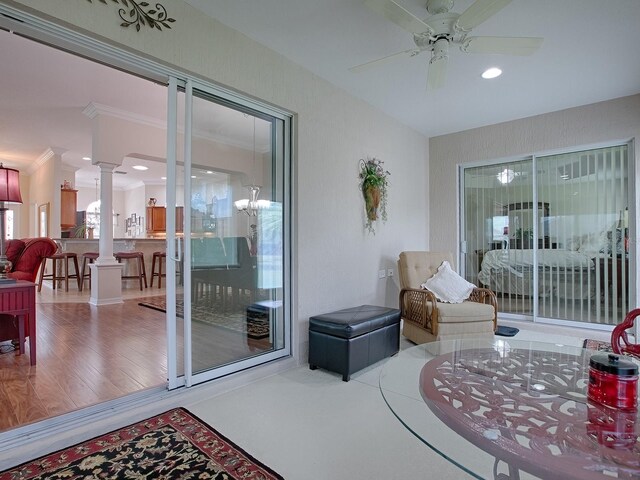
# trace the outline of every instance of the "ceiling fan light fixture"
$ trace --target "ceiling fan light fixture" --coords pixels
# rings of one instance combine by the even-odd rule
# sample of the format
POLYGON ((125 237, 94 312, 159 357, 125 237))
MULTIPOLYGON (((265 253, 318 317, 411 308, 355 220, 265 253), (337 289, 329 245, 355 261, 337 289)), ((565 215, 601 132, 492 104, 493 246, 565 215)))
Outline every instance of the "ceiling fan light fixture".
POLYGON ((485 79, 492 79, 497 77, 501 75, 503 71, 499 68, 495 67, 491 67, 483 72, 481 76, 485 79))
POLYGON ((504 169, 504 170, 497 174, 496 177, 499 182, 504 185, 509 183, 512 182, 516 175, 516 173, 511 169, 504 169))

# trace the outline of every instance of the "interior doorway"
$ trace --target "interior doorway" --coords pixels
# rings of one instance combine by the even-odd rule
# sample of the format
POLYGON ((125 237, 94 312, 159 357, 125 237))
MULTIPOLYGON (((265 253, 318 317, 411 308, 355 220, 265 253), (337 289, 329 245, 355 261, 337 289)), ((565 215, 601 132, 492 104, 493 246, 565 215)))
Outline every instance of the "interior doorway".
MULTIPOLYGON (((140 393, 167 390, 167 377, 177 381, 174 386, 193 384, 290 355, 289 284, 289 211, 290 117, 237 95, 231 100, 212 84, 198 84, 196 96, 211 105, 224 106, 223 115, 212 115, 206 108, 201 116, 194 116, 196 128, 184 135, 186 99, 182 103, 182 111, 170 108, 169 77, 159 65, 153 81, 109 66, 0 30, 0 59, 15 67, 5 75, 0 110, 9 125, 0 143, 14 146, 15 156, 7 158, 7 163, 27 161, 22 173, 29 184, 29 204, 49 204, 49 236, 60 241, 61 249, 72 248, 73 238, 61 234, 59 188, 72 186, 81 205, 95 201, 97 169, 92 158, 92 118, 97 114, 107 116, 111 127, 140 140, 143 147, 126 153, 113 174, 113 210, 114 242, 136 250, 153 240, 166 247, 164 286, 139 288, 132 282, 123 286, 123 304, 93 307, 87 304, 89 289, 66 291, 45 286, 37 301, 38 368, 30 369, 28 355, 16 355, 9 338, 1 340, 7 353, 0 355, 0 431, 140 393), (235 269, 242 269, 244 260, 255 263, 255 281, 240 287, 248 299, 234 315, 217 315, 225 321, 233 320, 233 325, 194 317, 190 303, 195 292, 234 300, 239 288, 230 280, 235 269), (262 197, 270 203, 251 224, 243 203, 256 167, 261 169, 262 197), (196 282, 195 264, 211 271, 217 258, 211 250, 196 251, 197 242, 218 238, 225 249, 224 272, 205 272, 205 281, 196 282), (196 367, 203 351, 227 351, 229 359, 204 369, 196 367), (247 334, 250 322, 266 325, 268 346, 263 348, 247 334), (254 121, 272 118, 262 150, 256 148, 254 121), (164 227, 150 221, 149 208, 164 208, 164 227), (206 155, 195 161, 181 147, 202 148, 206 155), (170 136, 180 136, 180 151, 167 152, 170 136), (251 119, 237 126, 232 119, 239 111, 251 119), (253 159, 243 166, 229 155, 231 145, 237 157, 253 159), (184 308, 179 312, 176 300, 180 299, 184 308), (236 334, 242 341, 228 341, 236 334), (48 75, 39 75, 45 65, 48 75)), ((36 221, 25 214, 13 230, 16 238, 36 235, 36 221)), ((185 95, 186 76, 174 83, 173 95, 185 95)), ((151 255, 147 256, 147 272, 151 273, 151 255)), ((218 308, 211 304, 208 313, 218 308)))

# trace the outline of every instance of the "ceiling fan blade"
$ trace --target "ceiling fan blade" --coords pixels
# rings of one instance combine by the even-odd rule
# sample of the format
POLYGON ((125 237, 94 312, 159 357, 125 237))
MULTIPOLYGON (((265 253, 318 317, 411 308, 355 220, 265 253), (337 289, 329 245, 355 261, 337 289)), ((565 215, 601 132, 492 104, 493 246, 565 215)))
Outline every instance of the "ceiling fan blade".
POLYGON ((432 58, 429 65, 428 69, 427 82, 427 90, 434 90, 440 88, 444 85, 446 78, 448 62, 448 57, 441 57, 439 58, 432 58))
POLYGON ((400 58, 405 57, 414 57, 420 53, 420 49, 412 48, 402 52, 394 53, 385 57, 380 58, 352 67, 348 68, 351 73, 359 73, 374 67, 377 67, 386 63, 391 62, 400 58))
POLYGON ((415 34, 432 33, 432 29, 427 24, 398 4, 392 0, 366 0, 365 4, 367 7, 408 31, 415 34))
POLYGON ((468 32, 476 26, 482 23, 495 14, 511 2, 511 0, 476 0, 473 4, 462 13, 457 20, 454 28, 459 31, 468 32))
POLYGON ((502 54, 507 55, 519 55, 523 56, 530 55, 537 51, 543 42, 543 38, 537 37, 505 37, 483 36, 481 37, 471 37, 461 46, 461 50, 467 53, 502 54))
POLYGON ((353 73, 358 73, 370 69, 370 68, 378 66, 405 56, 411 57, 416 55, 420 53, 420 50, 416 49, 411 49, 393 54, 371 61, 358 65, 348 68, 353 73))

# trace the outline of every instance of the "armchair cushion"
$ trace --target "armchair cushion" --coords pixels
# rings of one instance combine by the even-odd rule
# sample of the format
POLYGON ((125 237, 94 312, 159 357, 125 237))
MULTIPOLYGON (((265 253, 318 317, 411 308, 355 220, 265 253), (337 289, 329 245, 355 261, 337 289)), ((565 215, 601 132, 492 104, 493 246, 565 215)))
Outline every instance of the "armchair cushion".
POLYGON ((471 293, 476 286, 469 282, 453 271, 448 261, 444 260, 438 268, 436 273, 423 284, 422 287, 431 291, 436 295, 437 299, 447 303, 453 303, 458 304, 468 299, 471 293))
POLYGON ((480 303, 471 301, 465 301, 459 304, 438 303, 438 322, 442 324, 448 323, 493 321, 495 314, 495 310, 493 305, 480 303))

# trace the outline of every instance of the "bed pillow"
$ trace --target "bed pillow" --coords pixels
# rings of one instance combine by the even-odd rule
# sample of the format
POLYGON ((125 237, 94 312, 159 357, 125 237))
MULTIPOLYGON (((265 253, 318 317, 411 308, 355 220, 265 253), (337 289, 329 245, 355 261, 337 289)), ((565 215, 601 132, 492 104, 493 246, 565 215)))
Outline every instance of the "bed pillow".
POLYGON ((428 279, 421 287, 429 290, 434 293, 437 299, 447 303, 461 303, 468 298, 471 293, 476 286, 458 275, 451 267, 448 261, 444 261, 439 267, 435 275, 428 279))

